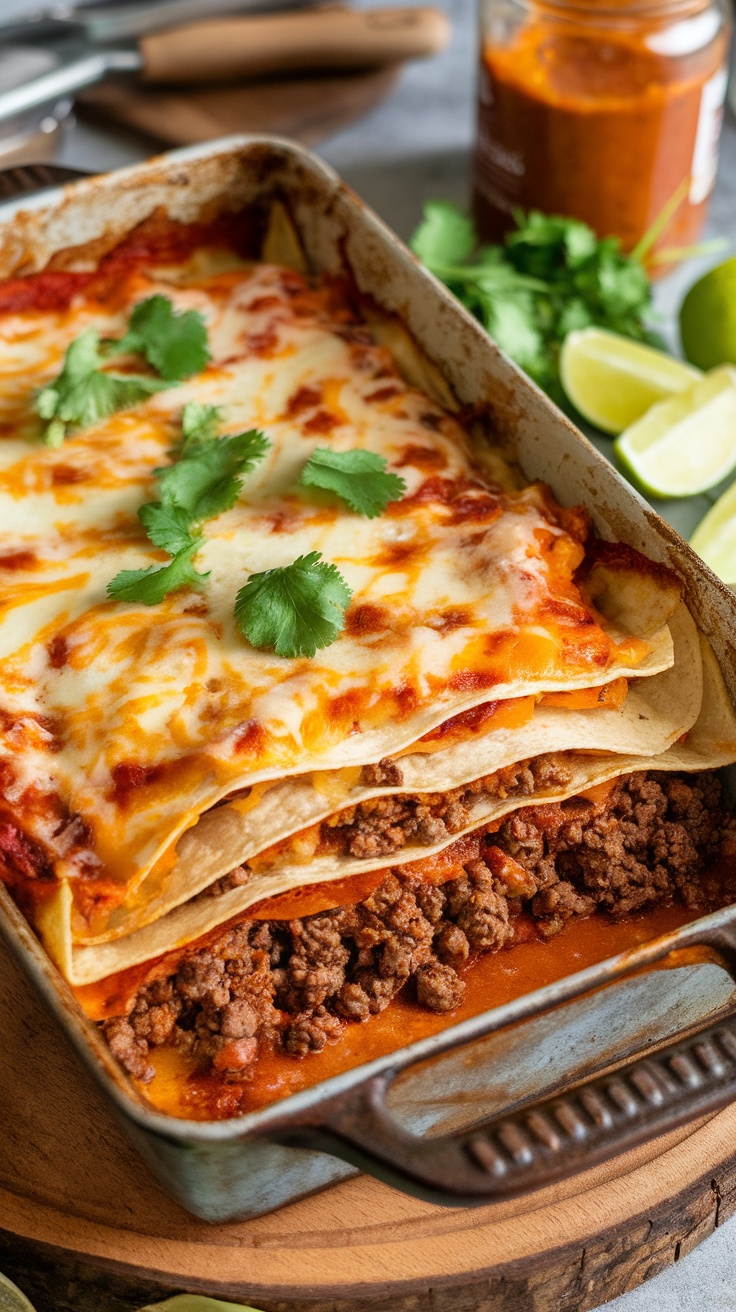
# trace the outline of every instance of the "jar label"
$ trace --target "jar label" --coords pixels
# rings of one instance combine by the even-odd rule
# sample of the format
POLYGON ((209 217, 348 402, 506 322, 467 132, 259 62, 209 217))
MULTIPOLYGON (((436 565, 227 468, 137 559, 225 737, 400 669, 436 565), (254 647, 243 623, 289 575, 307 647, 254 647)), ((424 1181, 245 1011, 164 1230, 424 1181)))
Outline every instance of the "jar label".
POLYGON ((728 75, 727 69, 723 66, 703 84, 691 169, 689 199, 691 204, 697 205, 703 202, 711 191, 715 181, 718 158, 718 142, 721 128, 728 75))

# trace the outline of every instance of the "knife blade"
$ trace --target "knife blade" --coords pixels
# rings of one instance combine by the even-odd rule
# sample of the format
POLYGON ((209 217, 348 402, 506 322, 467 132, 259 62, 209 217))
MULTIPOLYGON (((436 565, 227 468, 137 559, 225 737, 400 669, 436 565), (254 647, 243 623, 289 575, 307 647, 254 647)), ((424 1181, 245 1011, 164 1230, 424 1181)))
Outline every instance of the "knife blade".
POLYGON ((315 0, 216 0, 208 4, 206 0, 95 0, 77 5, 58 4, 51 8, 34 11, 20 19, 0 23, 0 44, 10 41, 23 44, 59 40, 72 34, 96 44, 136 38, 147 33, 210 17, 216 17, 239 12, 267 12, 284 8, 295 9, 315 2, 315 0))
MULTIPOLYGON (((21 19, 0 24, 0 122, 14 120, 31 110, 59 101, 113 73, 135 73, 143 67, 135 39, 159 29, 196 19, 202 15, 202 0, 157 0, 152 4, 139 0, 94 0, 90 3, 76 6, 61 4, 53 8, 36 11, 21 19)), ((289 3, 291 0, 218 0, 211 8, 218 15, 289 3)))

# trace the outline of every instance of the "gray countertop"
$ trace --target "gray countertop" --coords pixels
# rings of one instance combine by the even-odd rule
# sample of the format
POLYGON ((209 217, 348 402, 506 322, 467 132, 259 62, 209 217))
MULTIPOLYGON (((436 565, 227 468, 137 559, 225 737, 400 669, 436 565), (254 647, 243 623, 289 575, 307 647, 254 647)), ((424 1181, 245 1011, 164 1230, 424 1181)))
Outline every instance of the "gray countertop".
MULTIPOLYGON (((324 142, 319 153, 406 239, 419 219, 424 199, 442 197, 463 204, 467 199, 469 154, 473 133, 475 65, 474 0, 440 0, 454 21, 453 45, 440 58, 407 67, 396 91, 383 105, 352 127, 324 142)), ((736 1221, 731 1220, 681 1262, 642 1287, 606 1305, 609 1312, 710 1312, 736 1312, 736 1221)), ((150 143, 132 134, 111 134, 80 123, 71 129, 59 152, 59 160, 95 171, 106 171, 150 154, 150 143)), ((721 164, 706 235, 724 235, 736 248, 736 122, 727 114, 721 153, 721 164)), ((695 260, 663 281, 657 288, 657 305, 667 326, 685 288, 700 272, 695 260)), ((685 504, 661 506, 682 533, 689 534, 709 503, 699 498, 685 504)), ((4 19, 37 8, 36 0, 0 0, 4 19)), ((602 438, 601 449, 610 449, 602 438)), ((380 0, 384 4, 400 0, 380 0)))

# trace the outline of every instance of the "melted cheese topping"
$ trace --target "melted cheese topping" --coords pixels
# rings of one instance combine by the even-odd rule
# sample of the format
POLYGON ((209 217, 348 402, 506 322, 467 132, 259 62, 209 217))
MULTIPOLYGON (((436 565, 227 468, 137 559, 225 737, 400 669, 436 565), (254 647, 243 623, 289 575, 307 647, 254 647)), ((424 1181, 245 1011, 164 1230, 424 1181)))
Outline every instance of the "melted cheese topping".
POLYGON ((356 766, 407 746, 448 717, 480 702, 605 683, 647 654, 647 645, 629 641, 617 648, 572 582, 583 548, 560 527, 549 491, 536 485, 517 493, 486 487, 476 470, 468 437, 456 422, 400 379, 385 349, 375 346, 329 285, 312 291, 296 273, 263 264, 188 279, 130 265, 122 271, 105 295, 80 292, 67 306, 6 312, 0 319, 0 729, 7 761, 1 781, 8 811, 42 847, 56 877, 72 876, 77 913, 86 917, 116 903, 202 811, 237 787, 308 770, 356 766), (222 406, 225 433, 261 426, 273 444, 232 509, 207 525, 196 567, 211 574, 205 591, 180 590, 155 607, 107 601, 105 586, 120 569, 145 567, 166 558, 148 543, 135 512, 156 495, 152 470, 167 461, 186 401, 222 406), (70 437, 59 451, 43 447, 32 407, 33 392, 57 373, 67 345, 92 323, 105 335, 122 335, 133 303, 158 291, 205 314, 213 362, 203 374, 70 437), (282 565, 315 548, 337 566, 354 592, 342 636, 313 659, 287 660, 251 648, 235 627, 234 595, 251 573, 282 565), (378 451, 407 482, 406 496, 374 521, 358 517, 327 494, 300 492, 295 484, 312 450, 324 445, 378 451))

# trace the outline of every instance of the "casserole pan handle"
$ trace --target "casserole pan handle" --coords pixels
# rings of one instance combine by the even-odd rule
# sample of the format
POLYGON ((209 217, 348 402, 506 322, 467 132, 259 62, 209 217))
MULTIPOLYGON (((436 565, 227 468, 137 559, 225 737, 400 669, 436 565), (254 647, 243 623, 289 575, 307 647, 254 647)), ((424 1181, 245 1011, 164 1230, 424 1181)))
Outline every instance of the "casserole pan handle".
MULTIPOLYGON (((501 1115, 477 1127, 452 1136, 423 1138, 407 1131, 390 1115, 385 1096, 396 1072, 382 1073, 321 1105, 314 1120, 291 1120, 269 1140, 329 1152, 406 1191, 435 1203, 471 1206, 509 1199, 556 1183, 698 1117, 714 1113, 736 1097, 736 1014, 606 1074, 594 1077, 572 1090, 501 1115)), ((734 960, 717 960, 734 978, 734 960)))

